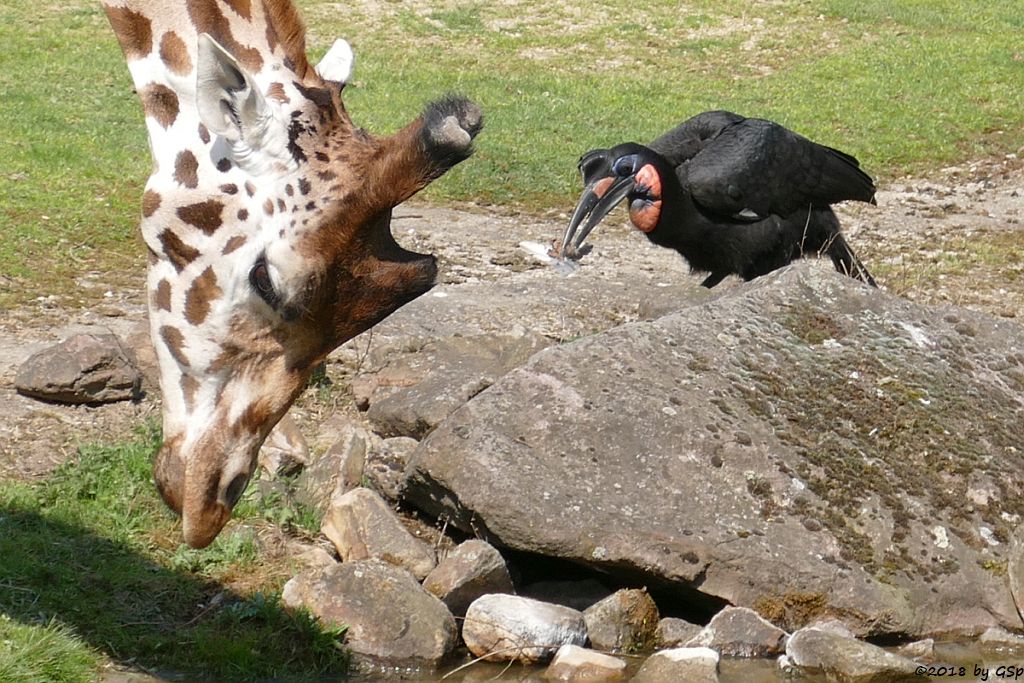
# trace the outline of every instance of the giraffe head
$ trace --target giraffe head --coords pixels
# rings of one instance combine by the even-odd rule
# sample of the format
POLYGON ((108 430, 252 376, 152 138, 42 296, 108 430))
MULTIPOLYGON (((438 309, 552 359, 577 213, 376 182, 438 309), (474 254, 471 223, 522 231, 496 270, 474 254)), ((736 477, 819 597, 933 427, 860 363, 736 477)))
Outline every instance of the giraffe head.
POLYGON ((390 232, 391 209, 471 154, 471 142, 483 125, 479 109, 468 100, 450 96, 427 106, 420 117, 391 137, 375 137, 353 126, 340 97, 351 59, 347 44, 339 40, 314 70, 306 60, 303 27, 290 0, 119 0, 105 5, 144 108, 154 167, 143 197, 142 233, 149 250, 149 312, 153 340, 159 361, 163 404, 164 443, 154 463, 154 477, 165 502, 182 516, 185 542, 197 548, 211 543, 229 518, 254 469, 259 446, 304 387, 313 368, 338 345, 365 330, 433 286, 436 259, 400 248, 390 232))

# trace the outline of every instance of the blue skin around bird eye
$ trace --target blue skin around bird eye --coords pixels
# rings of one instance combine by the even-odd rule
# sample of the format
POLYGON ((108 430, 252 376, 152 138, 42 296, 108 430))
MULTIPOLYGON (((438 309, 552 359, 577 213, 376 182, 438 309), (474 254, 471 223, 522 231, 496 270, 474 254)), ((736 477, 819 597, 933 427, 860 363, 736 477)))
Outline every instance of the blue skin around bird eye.
POLYGON ((634 173, 637 156, 635 155, 629 155, 618 158, 613 167, 613 171, 617 176, 624 177, 631 175, 634 173))

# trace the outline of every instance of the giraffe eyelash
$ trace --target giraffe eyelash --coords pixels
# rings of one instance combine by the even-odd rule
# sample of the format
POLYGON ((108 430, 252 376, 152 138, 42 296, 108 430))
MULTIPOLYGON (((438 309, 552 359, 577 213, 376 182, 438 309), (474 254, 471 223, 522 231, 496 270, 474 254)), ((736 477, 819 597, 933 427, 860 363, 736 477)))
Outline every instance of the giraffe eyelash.
POLYGON ((272 308, 276 310, 280 303, 280 296, 274 288, 270 275, 265 255, 261 255, 257 260, 250 271, 249 276, 249 282, 254 291, 272 308))

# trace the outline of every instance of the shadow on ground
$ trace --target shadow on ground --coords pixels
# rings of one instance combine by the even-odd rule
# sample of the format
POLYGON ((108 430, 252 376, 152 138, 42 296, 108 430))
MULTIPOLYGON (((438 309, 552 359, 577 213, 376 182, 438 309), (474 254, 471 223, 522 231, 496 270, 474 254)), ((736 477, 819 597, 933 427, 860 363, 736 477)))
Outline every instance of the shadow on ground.
POLYGON ((202 680, 250 680, 345 671, 348 662, 336 645, 338 633, 324 633, 308 616, 283 611, 274 597, 259 594, 243 597, 187 570, 179 570, 159 564, 139 550, 97 535, 93 530, 0 501, 0 613, 23 624, 44 625, 54 621, 71 627, 82 640, 120 666, 156 672, 199 675, 202 680))

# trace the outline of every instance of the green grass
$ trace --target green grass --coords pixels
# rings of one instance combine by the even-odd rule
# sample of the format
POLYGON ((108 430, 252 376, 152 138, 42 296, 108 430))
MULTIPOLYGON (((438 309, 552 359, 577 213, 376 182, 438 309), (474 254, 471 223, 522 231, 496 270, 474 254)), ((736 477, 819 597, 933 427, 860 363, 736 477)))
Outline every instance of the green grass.
POLYGON ((0 482, 0 681, 91 681, 99 661, 199 674, 223 680, 249 680, 344 671, 348 660, 338 645, 342 629, 322 629, 307 613, 285 611, 277 601, 284 577, 279 567, 263 567, 251 527, 235 522, 206 552, 181 548, 178 524, 159 499, 150 476, 150 461, 160 437, 152 431, 133 442, 113 447, 89 447, 41 484, 0 482))
MULTIPOLYGON (((324 52, 336 35, 350 39, 357 53, 355 81, 346 91, 346 103, 356 122, 375 132, 392 132, 416 115, 428 99, 454 89, 480 101, 487 119, 476 157, 427 190, 428 201, 504 205, 527 213, 570 207, 579 188, 574 162, 581 151, 626 140, 646 141, 691 115, 710 108, 728 108, 747 115, 773 118, 811 137, 854 153, 878 179, 917 174, 965 159, 1017 151, 1024 143, 1024 55, 1018 39, 1024 29, 1019 0, 902 0, 820 0, 651 2, 640 12, 630 5, 596 6, 577 0, 554 3, 529 0, 512 3, 381 3, 343 8, 324 0, 300 0, 314 57, 324 52)), ((103 293, 75 286, 76 275, 99 270, 110 285, 137 288, 142 259, 136 229, 139 197, 150 163, 140 110, 118 48, 98 3, 92 0, 45 0, 0 6, 0 184, 0 308, 55 292, 67 303, 90 303, 103 293)))

